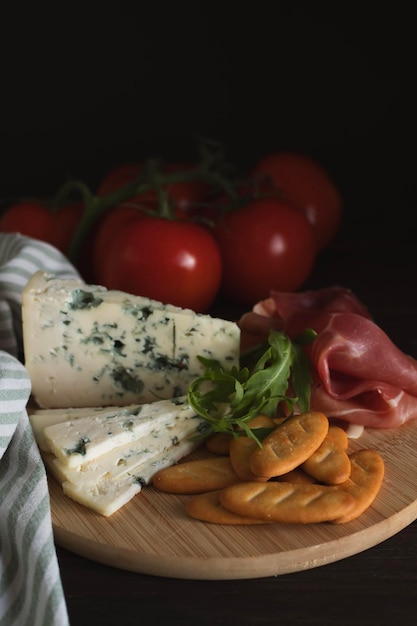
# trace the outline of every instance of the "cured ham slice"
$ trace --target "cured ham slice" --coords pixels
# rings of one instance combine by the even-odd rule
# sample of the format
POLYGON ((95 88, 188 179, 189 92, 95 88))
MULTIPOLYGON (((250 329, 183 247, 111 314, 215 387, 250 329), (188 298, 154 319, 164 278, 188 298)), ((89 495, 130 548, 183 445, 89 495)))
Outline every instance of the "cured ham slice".
POLYGON ((255 305, 252 311, 242 316, 240 323, 243 349, 265 340, 270 328, 282 329, 292 338, 307 328, 313 328, 318 334, 314 342, 306 349, 311 363, 314 382, 312 386, 311 409, 322 411, 330 417, 365 426, 385 428, 396 426, 417 417, 417 361, 402 352, 373 320, 368 311, 350 290, 340 287, 334 287, 321 290, 290 294, 273 292, 270 298, 255 305))
POLYGON ((270 329, 283 330, 293 338, 307 327, 313 327, 312 322, 317 315, 321 316, 337 312, 354 313, 366 318, 372 319, 367 309, 351 291, 342 287, 330 287, 324 289, 299 293, 277 292, 272 292, 271 297, 256 304, 252 311, 244 314, 239 323, 243 332, 242 343, 242 351, 247 349, 266 339, 270 329))

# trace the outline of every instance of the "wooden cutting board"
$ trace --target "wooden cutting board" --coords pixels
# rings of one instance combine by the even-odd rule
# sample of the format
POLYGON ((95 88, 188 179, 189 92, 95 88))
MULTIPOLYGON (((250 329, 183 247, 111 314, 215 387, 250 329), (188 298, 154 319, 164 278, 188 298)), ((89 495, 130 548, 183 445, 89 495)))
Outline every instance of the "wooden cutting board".
POLYGON ((185 579, 243 579, 273 576, 313 568, 348 557, 378 544, 400 531, 417 518, 417 419, 396 429, 367 430, 359 440, 351 440, 349 451, 361 448, 371 447, 378 450, 384 459, 386 469, 384 483, 376 501, 360 518, 345 524, 284 525, 278 524, 255 526, 220 526, 189 519, 183 508, 188 497, 160 493, 149 486, 111 517, 105 518, 74 502, 63 495, 60 485, 51 478, 50 483, 53 528, 57 544, 79 555, 110 566, 146 574, 185 579))

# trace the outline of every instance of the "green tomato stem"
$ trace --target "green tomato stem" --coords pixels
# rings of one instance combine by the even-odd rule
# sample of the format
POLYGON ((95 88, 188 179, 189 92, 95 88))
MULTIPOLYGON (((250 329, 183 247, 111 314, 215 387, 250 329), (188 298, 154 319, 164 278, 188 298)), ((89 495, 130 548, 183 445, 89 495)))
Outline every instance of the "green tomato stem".
POLYGON ((75 180, 67 183, 61 188, 55 198, 56 204, 76 190, 81 196, 84 206, 84 212, 72 239, 68 252, 68 257, 74 264, 78 259, 83 243, 93 227, 101 216, 112 207, 132 197, 135 191, 138 193, 146 190, 149 186, 143 184, 143 190, 137 182, 128 184, 112 193, 100 198, 92 194, 87 185, 80 181, 75 180))
POLYGON ((167 174, 160 173, 155 162, 149 162, 146 172, 133 181, 126 184, 110 194, 99 198, 93 194, 86 184, 78 180, 69 181, 59 190, 54 199, 54 205, 58 206, 74 192, 80 193, 84 206, 84 212, 72 239, 68 252, 68 257, 72 263, 76 263, 78 259, 84 242, 94 226, 106 211, 140 194, 153 188, 157 195, 157 209, 152 214, 158 217, 168 219, 175 219, 175 214, 168 197, 165 188, 171 184, 179 182, 189 182, 200 181, 221 189, 231 198, 231 204, 235 204, 238 198, 234 185, 218 173, 210 171, 203 165, 190 170, 183 171, 167 174))

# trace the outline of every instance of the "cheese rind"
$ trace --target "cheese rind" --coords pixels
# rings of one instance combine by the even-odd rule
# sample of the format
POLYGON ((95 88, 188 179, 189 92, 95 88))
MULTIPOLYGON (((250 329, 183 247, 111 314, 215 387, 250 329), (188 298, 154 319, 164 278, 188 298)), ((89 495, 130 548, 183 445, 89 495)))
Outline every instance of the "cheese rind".
POLYGON ((159 399, 166 399, 186 394, 190 383, 203 372, 204 368, 197 356, 215 359, 228 368, 239 364, 240 330, 236 323, 168 305, 143 297, 84 283, 77 279, 63 279, 38 271, 29 281, 22 293, 22 312, 25 365, 31 378, 33 395, 39 407, 52 408, 140 404, 159 399))

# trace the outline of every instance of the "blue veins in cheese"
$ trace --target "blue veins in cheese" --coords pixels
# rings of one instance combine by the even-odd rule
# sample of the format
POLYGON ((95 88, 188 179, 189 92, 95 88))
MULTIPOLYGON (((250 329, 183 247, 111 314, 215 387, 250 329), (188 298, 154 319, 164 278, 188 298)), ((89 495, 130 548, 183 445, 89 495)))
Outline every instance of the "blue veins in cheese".
POLYGON ((23 343, 26 367, 31 378, 33 398, 41 408, 58 408, 138 404, 185 395, 190 384, 204 369, 197 356, 215 359, 229 368, 239 364, 240 330, 236 323, 168 305, 143 297, 84 283, 78 279, 61 278, 39 271, 29 280, 22 294, 23 343))
POLYGON ((101 409, 87 408, 62 410, 58 409, 41 409, 29 411, 29 418, 46 466, 52 475, 61 483, 64 494, 81 504, 105 516, 111 515, 141 491, 142 487, 148 484, 156 471, 174 464, 195 449, 208 429, 208 423, 194 413, 184 397, 173 400, 165 400, 143 405, 124 407, 108 407, 101 409))

